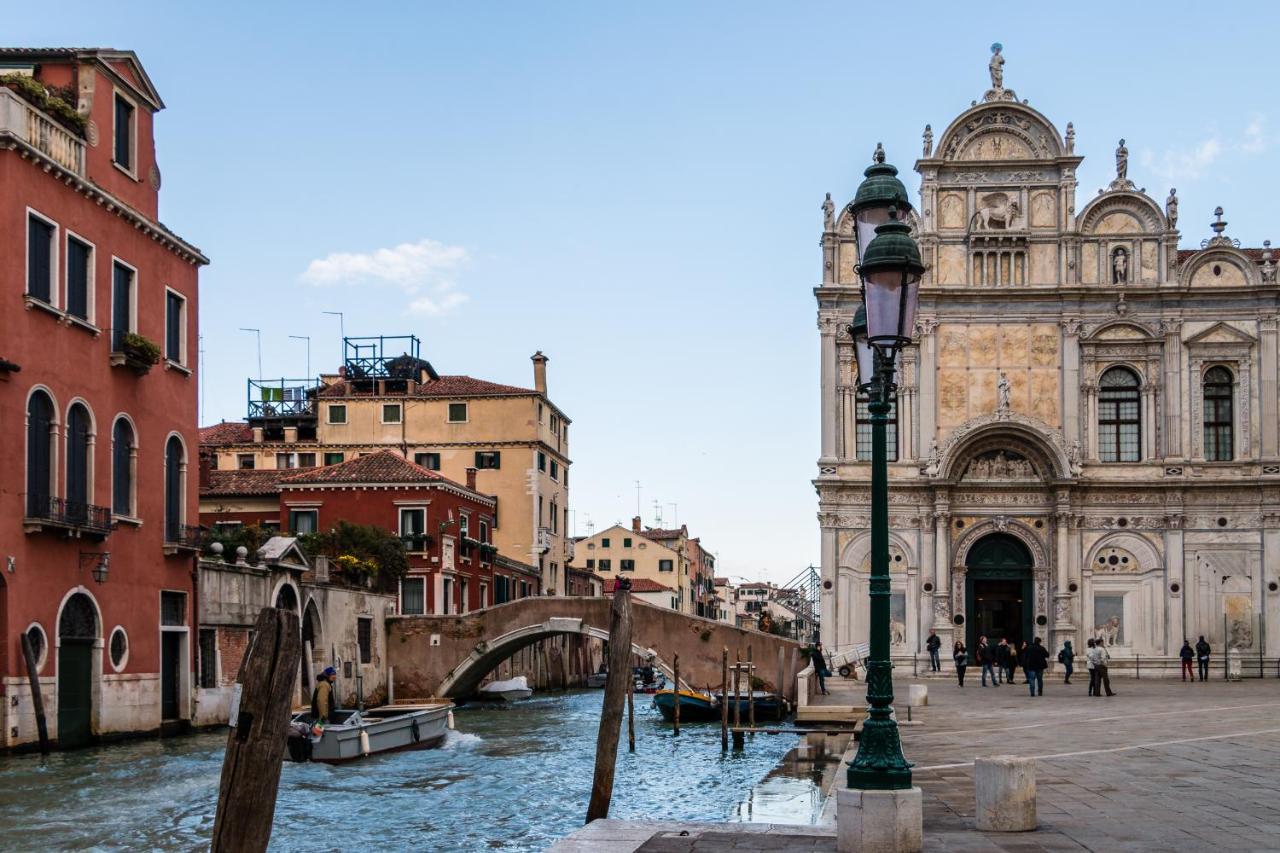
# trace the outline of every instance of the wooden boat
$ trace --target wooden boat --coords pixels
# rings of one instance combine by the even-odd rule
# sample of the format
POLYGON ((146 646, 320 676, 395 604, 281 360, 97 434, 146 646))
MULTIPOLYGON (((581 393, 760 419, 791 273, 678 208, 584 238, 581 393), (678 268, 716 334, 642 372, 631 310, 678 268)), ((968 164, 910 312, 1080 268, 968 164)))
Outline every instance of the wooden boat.
POLYGON ((317 737, 309 712, 295 715, 290 726, 286 756, 288 760, 303 762, 341 763, 373 754, 403 750, 435 748, 442 743, 448 731, 451 711, 455 706, 449 702, 383 706, 362 710, 344 710, 333 712, 337 720, 322 727, 317 737))
POLYGON ((529 688, 526 676, 519 676, 503 681, 494 681, 481 687, 478 692, 476 698, 514 702, 529 698, 533 691, 529 688))
MULTIPOLYGON (((778 695, 762 691, 754 691, 755 716, 757 720, 782 720, 789 709, 786 700, 778 695)), ((746 693, 742 693, 738 700, 741 721, 745 724, 749 717, 749 699, 746 693)), ((729 715, 731 722, 734 717, 734 701, 732 691, 727 701, 729 708, 729 715)), ((719 694, 714 694, 717 704, 721 701, 719 694)))
POLYGON ((587 687, 597 689, 604 688, 606 684, 608 675, 607 672, 598 672, 587 675, 586 684, 587 687))
MULTIPOLYGON (((681 722, 719 720, 721 715, 719 704, 714 697, 708 694, 687 690, 679 690, 681 722)), ((674 720, 675 690, 660 690, 654 694, 653 703, 666 721, 674 720)))

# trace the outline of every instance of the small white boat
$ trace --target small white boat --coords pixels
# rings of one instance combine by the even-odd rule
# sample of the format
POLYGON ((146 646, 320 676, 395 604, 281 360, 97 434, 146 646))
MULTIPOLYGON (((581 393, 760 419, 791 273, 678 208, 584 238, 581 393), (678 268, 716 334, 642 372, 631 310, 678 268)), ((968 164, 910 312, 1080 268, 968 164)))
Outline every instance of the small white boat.
POLYGON ((513 702, 529 698, 533 691, 529 688, 526 677, 518 676, 504 681, 494 681, 481 687, 477 694, 477 698, 486 699, 495 699, 509 702, 513 702))
POLYGON ((586 684, 587 688, 604 688, 607 682, 608 675, 607 672, 598 672, 587 675, 586 684))
POLYGON ((442 743, 448 731, 451 711, 455 706, 448 702, 383 706, 362 710, 340 710, 335 712, 336 720, 324 726, 318 736, 314 733, 310 712, 295 715, 291 722, 286 756, 289 760, 340 763, 373 754, 401 750, 434 748, 442 743))

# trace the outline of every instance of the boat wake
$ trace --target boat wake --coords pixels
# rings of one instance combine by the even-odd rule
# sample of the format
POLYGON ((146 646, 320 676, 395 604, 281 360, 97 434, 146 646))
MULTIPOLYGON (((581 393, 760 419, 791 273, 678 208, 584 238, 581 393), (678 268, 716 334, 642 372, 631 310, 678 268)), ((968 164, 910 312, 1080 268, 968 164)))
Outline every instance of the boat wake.
POLYGON ((445 739, 440 748, 444 750, 455 749, 467 749, 472 748, 483 743, 483 739, 473 733, 461 732, 454 730, 448 731, 445 739))

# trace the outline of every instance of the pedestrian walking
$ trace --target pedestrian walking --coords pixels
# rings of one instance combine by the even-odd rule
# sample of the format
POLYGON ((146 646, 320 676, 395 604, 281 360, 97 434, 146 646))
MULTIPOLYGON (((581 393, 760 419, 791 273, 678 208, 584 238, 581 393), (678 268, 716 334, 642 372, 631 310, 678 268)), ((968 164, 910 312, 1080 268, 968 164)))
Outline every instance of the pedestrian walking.
POLYGON ((1087 695, 1092 696, 1096 694, 1097 690, 1097 682, 1095 666, 1095 656, 1093 652, 1095 645, 1095 640, 1091 638, 1087 640, 1086 658, 1089 680, 1087 695))
POLYGON ((1109 680, 1108 667, 1110 656, 1106 649, 1103 641, 1097 639, 1088 653, 1094 673, 1093 696, 1101 696, 1104 689, 1108 697, 1116 695, 1111 688, 1109 680))
POLYGON ((1071 684, 1070 680, 1073 670, 1074 651, 1072 647, 1072 641, 1067 640, 1058 654, 1058 661, 1064 665, 1065 673, 1064 684, 1071 684))
POLYGON ((976 654, 977 660, 981 667, 981 680, 983 688, 987 686, 987 677, 990 673, 993 687, 999 685, 994 669, 995 655, 985 636, 980 636, 976 654))
POLYGON ((1211 647, 1202 634, 1199 639, 1195 647, 1198 665, 1199 675, 1199 679, 1202 683, 1207 680, 1208 676, 1211 647))
POLYGON ((1195 682, 1195 673, 1193 667, 1193 662, 1195 658, 1195 652, 1190 643, 1189 639, 1184 639, 1184 643, 1180 651, 1182 682, 1195 682))
POLYGON ((1043 674, 1048 665, 1049 653, 1044 647, 1039 637, 1035 637, 1024 658, 1023 665, 1028 677, 1030 696, 1043 696, 1043 674))
POLYGON ((1019 654, 1015 644, 1007 643, 1008 655, 1008 659, 1005 665, 1005 680, 1009 683, 1013 683, 1015 670, 1018 664, 1019 654))
POLYGON ((953 648, 953 659, 955 664, 958 681, 960 687, 964 687, 964 680, 968 662, 968 654, 964 643, 960 641, 956 641, 953 648))
POLYGON ((926 647, 930 658, 931 672, 941 672, 940 659, 940 650, 941 642, 940 638, 936 635, 936 631, 931 629, 926 642, 926 647))
POLYGON ((994 649, 996 664, 996 680, 998 684, 1003 680, 1012 683, 1010 656, 1011 648, 1006 638, 1001 638, 1000 642, 996 645, 994 649))
POLYGON ((831 675, 821 643, 817 642, 811 647, 810 658, 818 684, 819 690, 822 695, 829 695, 829 691, 825 688, 825 678, 831 675))

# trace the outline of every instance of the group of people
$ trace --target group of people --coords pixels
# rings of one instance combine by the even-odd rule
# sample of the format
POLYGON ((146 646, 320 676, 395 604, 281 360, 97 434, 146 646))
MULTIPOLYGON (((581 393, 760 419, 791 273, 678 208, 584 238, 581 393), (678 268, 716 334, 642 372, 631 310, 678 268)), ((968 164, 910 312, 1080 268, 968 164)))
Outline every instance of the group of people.
POLYGON ((1182 682, 1194 682, 1196 678, 1192 668, 1192 660, 1197 661, 1199 678, 1202 683, 1208 679, 1209 661, 1211 648, 1204 636, 1200 635, 1198 641, 1193 648, 1189 640, 1185 639, 1180 652, 1182 682))
MULTIPOLYGON (((1024 641, 1019 649, 1003 638, 995 645, 988 643, 987 637, 981 636, 974 655, 982 670, 982 687, 988 686, 987 681, 990 675, 992 687, 1005 683, 1014 684, 1016 668, 1020 665, 1024 673, 1024 683, 1029 686, 1030 696, 1043 696, 1043 673, 1048 668, 1049 653, 1038 636, 1033 639, 1030 644, 1024 641)), ((952 648, 959 686, 963 687, 969 658, 969 652, 963 641, 957 640, 952 648)), ((1071 666, 1068 662, 1067 678, 1069 683, 1071 666)), ((1062 654, 1059 662, 1064 662, 1062 654)))

